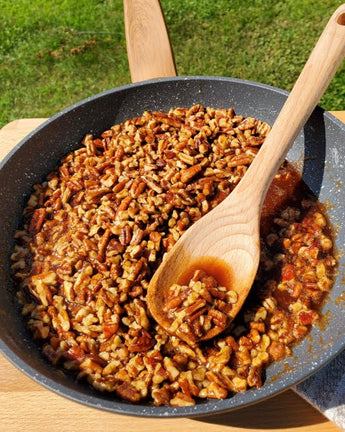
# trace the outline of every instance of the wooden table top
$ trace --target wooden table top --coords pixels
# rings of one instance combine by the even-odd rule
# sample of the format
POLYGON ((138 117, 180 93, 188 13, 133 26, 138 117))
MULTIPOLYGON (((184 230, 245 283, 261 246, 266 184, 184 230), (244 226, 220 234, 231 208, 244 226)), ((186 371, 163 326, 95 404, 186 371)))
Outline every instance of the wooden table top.
MULTIPOLYGON (((286 432, 336 432, 341 430, 292 390, 285 391, 281 394, 261 403, 226 414, 213 416, 198 420, 185 418, 173 419, 151 419, 126 416, 106 412, 84 406, 60 396, 42 387, 23 374, 0 354, 0 431, 21 431, 74 432, 78 431, 89 432, 104 432, 121 430, 127 432, 167 432, 179 430, 186 432, 198 431, 199 432, 255 432, 264 430, 286 432)), ((21 119, 10 123, 0 130, 0 160, 26 135, 45 119, 21 119)), ((345 122, 345 112, 332 112, 340 119, 345 122)))

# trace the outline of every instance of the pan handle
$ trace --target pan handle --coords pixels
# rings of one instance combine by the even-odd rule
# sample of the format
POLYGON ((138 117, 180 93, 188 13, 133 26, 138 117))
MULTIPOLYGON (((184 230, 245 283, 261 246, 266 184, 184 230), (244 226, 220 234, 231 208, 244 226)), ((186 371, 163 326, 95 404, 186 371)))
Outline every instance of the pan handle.
POLYGON ((161 77, 171 77, 176 76, 176 70, 174 58, 164 17, 159 0, 123 0, 127 51, 132 82, 136 82, 161 77))

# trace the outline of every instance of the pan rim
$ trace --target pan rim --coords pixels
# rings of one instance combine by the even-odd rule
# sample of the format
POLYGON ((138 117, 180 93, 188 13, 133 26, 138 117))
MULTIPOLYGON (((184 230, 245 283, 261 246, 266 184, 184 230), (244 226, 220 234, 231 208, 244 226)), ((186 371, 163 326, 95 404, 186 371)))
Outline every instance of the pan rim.
MULTIPOLYGON (((26 375, 38 383, 60 395, 88 406, 119 414, 146 417, 203 417, 218 413, 224 413, 252 405, 274 396, 306 379, 315 373, 336 357, 345 348, 345 341, 338 340, 334 342, 327 353, 327 357, 320 362, 305 366, 289 374, 288 379, 284 379, 279 389, 272 389, 272 385, 264 386, 260 389, 246 391, 245 394, 250 393, 255 396, 243 403, 243 395, 218 401, 208 400, 193 407, 157 407, 149 405, 133 405, 118 400, 102 399, 96 396, 90 396, 83 398, 83 394, 45 376, 26 363, 4 342, 0 335, 0 350, 7 359, 26 375), (239 402, 232 403, 235 399, 239 402)), ((132 90, 139 87, 169 82, 200 80, 198 81, 231 82, 241 84, 276 92, 286 97, 290 92, 269 85, 241 79, 215 76, 197 76, 181 76, 169 78, 160 78, 122 86, 111 89, 86 98, 64 109, 45 121, 26 136, 7 154, 0 164, 0 170, 23 145, 39 132, 61 117, 68 114, 79 107, 101 97, 120 91, 132 90)), ((331 114, 323 110, 324 115, 328 117, 345 131, 345 126, 331 114)), ((275 384, 281 379, 276 379, 275 384)))

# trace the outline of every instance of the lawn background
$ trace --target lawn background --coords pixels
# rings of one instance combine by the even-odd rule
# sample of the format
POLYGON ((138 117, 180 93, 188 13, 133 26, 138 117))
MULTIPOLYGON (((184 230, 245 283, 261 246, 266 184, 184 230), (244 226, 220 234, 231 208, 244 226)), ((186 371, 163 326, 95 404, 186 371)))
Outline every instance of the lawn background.
MULTIPOLYGON (((125 42, 122 0, 0 0, 0 127, 14 119, 33 117, 49 117, 66 107, 96 93, 130 82, 125 42)), ((207 75, 230 76, 264 83, 290 90, 317 39, 332 13, 343 2, 332 0, 290 0, 278 1, 266 0, 161 0, 174 52, 179 75, 207 75)), ((345 110, 345 64, 343 63, 320 104, 325 110, 345 110)))

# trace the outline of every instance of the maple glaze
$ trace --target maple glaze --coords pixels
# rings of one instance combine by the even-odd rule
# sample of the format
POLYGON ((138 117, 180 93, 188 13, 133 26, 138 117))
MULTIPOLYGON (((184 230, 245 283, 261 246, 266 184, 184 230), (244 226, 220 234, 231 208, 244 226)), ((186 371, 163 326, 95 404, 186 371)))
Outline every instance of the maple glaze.
POLYGON ((213 276, 217 281, 219 286, 224 286, 230 288, 232 284, 232 269, 222 259, 214 257, 209 257, 205 256, 193 260, 188 266, 186 270, 178 279, 177 283, 181 285, 187 285, 192 277, 196 270, 201 270, 208 274, 209 276, 213 276))

